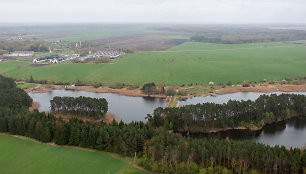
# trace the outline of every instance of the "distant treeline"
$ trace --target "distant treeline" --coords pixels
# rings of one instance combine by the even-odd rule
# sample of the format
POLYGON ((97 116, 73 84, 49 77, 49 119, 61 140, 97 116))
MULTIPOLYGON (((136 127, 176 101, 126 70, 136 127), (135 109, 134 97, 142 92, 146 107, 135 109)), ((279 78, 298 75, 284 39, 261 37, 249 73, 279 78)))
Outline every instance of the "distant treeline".
POLYGON ((155 109, 154 114, 148 116, 150 124, 155 127, 167 127, 172 130, 177 131, 205 132, 212 129, 221 128, 230 128, 242 126, 247 127, 260 127, 268 123, 284 120, 288 119, 293 116, 306 116, 306 95, 286 94, 277 95, 273 94, 271 95, 261 95, 257 100, 253 101, 249 100, 245 101, 233 101, 231 100, 224 104, 206 103, 203 104, 189 105, 176 108, 159 108, 155 109))
POLYGON ((290 41, 306 39, 306 32, 301 30, 302 31, 296 30, 280 30, 258 29, 252 29, 248 30, 238 29, 228 29, 230 30, 203 31, 199 31, 198 34, 193 35, 190 39, 191 41, 198 42, 216 43, 227 44, 237 44, 252 43, 271 42, 275 42, 290 41))
MULTIPOLYGON (((256 35, 249 35, 241 36, 237 35, 231 36, 213 36, 199 35, 195 35, 190 38, 191 41, 198 42, 214 43, 227 44, 236 44, 253 43, 272 42, 291 41, 296 40, 300 40, 298 37, 289 35, 284 35, 278 36, 280 35, 274 36, 275 35, 270 36, 256 35)), ((302 36, 302 38, 306 38, 306 34, 305 32, 302 36)))
POLYGON ((43 52, 48 52, 49 50, 49 46, 48 42, 44 41, 0 41, 0 55, 3 54, 9 53, 15 51, 26 51, 43 52))
POLYGON ((55 96, 50 102, 52 111, 67 113, 75 114, 78 115, 82 115, 96 118, 99 116, 103 116, 108 110, 108 103, 105 98, 99 98, 101 99, 86 97, 82 96, 74 98, 75 97, 63 97, 55 96))

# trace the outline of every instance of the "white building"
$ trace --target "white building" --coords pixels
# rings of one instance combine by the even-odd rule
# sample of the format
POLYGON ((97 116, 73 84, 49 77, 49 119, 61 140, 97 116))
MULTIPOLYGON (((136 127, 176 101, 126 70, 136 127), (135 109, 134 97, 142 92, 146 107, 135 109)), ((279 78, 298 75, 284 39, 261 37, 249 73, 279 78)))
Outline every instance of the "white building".
POLYGON ((32 51, 16 51, 12 53, 7 55, 8 56, 21 56, 30 57, 34 55, 34 52, 32 51))

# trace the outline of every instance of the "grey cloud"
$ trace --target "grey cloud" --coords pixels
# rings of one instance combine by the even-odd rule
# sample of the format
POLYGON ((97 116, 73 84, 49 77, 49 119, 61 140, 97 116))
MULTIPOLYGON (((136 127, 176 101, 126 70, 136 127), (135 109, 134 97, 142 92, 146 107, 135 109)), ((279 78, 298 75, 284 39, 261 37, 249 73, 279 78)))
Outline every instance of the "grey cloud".
POLYGON ((305 23, 306 15, 304 8, 306 5, 306 1, 302 0, 211 0, 111 0, 46 0, 0 0, 0 22, 180 22, 203 23, 305 23))

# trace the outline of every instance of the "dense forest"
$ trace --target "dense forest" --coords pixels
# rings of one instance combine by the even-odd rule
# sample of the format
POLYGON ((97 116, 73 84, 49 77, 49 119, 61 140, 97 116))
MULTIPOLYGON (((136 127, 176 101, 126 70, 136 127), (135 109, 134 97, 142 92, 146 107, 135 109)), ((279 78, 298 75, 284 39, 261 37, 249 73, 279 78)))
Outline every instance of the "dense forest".
POLYGON ((155 130, 153 137, 145 143, 143 155, 143 166, 150 170, 163 173, 194 173, 192 174, 202 173, 245 173, 306 173, 306 150, 302 151, 299 149, 288 149, 279 146, 271 147, 267 145, 250 142, 230 141, 215 139, 203 139, 185 138, 178 134, 171 133, 163 128, 155 130), (219 167, 221 166, 228 168, 226 169, 219 167), (255 169, 258 171, 251 170, 249 169, 255 169), (227 169, 231 169, 230 172, 227 169))
POLYGON ((191 105, 175 108, 157 108, 152 115, 148 115, 149 123, 154 127, 166 127, 177 132, 206 132, 210 130, 219 129, 230 128, 242 126, 247 128, 254 127, 261 127, 268 123, 285 120, 295 116, 304 116, 306 113, 306 107, 305 103, 306 99, 306 95, 284 94, 279 95, 274 94, 270 95, 262 95, 254 101, 249 100, 245 101, 233 101, 231 100, 224 104, 207 103, 201 104, 191 105))
POLYGON ((99 98, 94 98, 86 97, 82 96, 74 98, 75 97, 63 97, 55 96, 50 102, 51 106, 51 110, 57 112, 69 113, 77 115, 81 115, 90 117, 97 118, 104 115, 108 110, 108 102, 103 98, 97 99, 99 98))
POLYGON ((67 122, 50 114, 36 112, 28 112, 16 115, 11 115, 7 114, 0 116, 0 132, 4 132, 31 137, 44 142, 53 142, 60 145, 68 145, 77 146, 118 153, 125 156, 134 157, 135 153, 143 159, 141 163, 146 169, 162 173, 205 173, 212 170, 219 170, 228 173, 245 173, 251 169, 255 169, 261 173, 302 173, 303 169, 306 173, 306 152, 299 149, 288 149, 278 146, 272 147, 265 145, 252 142, 246 142, 230 141, 214 139, 200 139, 184 138, 178 134, 171 133, 165 128, 154 129, 148 124, 141 122, 133 122, 129 124, 119 123, 114 122, 110 124, 102 122, 95 123, 85 122, 76 118, 71 119, 67 122))
POLYGON ((29 107, 32 105, 32 100, 25 91, 19 88, 17 88, 15 83, 12 79, 4 77, 1 74, 0 77, 0 109, 9 108, 14 108, 15 110, 19 110, 20 108, 29 107))
MULTIPOLYGON (((16 103, 16 107, 23 106, 17 111, 14 109, 15 103, 1 106, 0 113, 0 132, 2 132, 30 137, 45 142, 53 142, 60 145, 66 145, 77 146, 118 153, 124 156, 135 157, 140 158, 140 165, 151 171, 162 173, 190 173, 194 174, 201 173, 270 173, 306 173, 306 151, 297 148, 293 149, 288 149, 279 146, 271 147, 267 145, 250 142, 243 142, 227 140, 186 138, 169 130, 170 124, 166 126, 168 116, 153 118, 159 116, 158 111, 165 112, 160 108, 155 111, 154 117, 151 117, 149 123, 138 122, 134 122, 127 124, 114 122, 110 124, 102 122, 85 122, 77 118, 72 118, 68 121, 63 121, 62 118, 57 118, 52 114, 41 113, 36 110, 32 112, 28 111, 29 104, 25 102, 20 104, 16 103), (156 129, 157 125, 162 127, 156 129)), ((260 100, 265 104, 261 113, 277 110, 280 110, 274 114, 283 113, 280 117, 286 117, 288 112, 305 113, 305 107, 304 98, 298 95, 283 95, 281 96, 262 96, 260 100), (287 111, 283 114, 284 109, 287 111), (279 103, 287 103, 284 105, 279 103)), ((243 102, 236 102, 233 106, 232 115, 236 118, 237 123, 242 122, 238 119, 247 119, 253 120, 253 116, 246 118, 244 114, 250 112, 243 109, 253 106, 250 101, 247 101, 248 107, 239 107, 243 102), (235 114, 239 113, 242 115, 234 116, 235 114)), ((15 85, 12 80, 2 77, 0 83, 1 91, 7 88, 15 85)), ((215 120, 214 127, 220 125, 219 120, 215 120)), ((221 110, 214 108, 215 116, 221 110)), ((1 92, 0 97, 1 99, 5 93, 1 92)), ((199 112, 201 109, 193 106, 199 112)), ((261 105, 255 105, 257 101, 253 104, 260 108, 261 105)), ((174 121, 173 125, 173 129, 176 125, 174 121)), ((177 112, 181 110, 172 110, 177 112)))

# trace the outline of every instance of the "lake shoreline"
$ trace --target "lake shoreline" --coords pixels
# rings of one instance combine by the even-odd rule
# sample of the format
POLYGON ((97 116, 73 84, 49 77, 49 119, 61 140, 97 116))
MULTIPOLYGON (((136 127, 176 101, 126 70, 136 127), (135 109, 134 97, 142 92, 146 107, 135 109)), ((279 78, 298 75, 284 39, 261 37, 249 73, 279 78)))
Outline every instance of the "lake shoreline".
MULTIPOLYGON (((286 123, 287 122, 293 119, 298 118, 306 117, 306 115, 299 115, 295 116, 292 116, 289 118, 283 120, 279 120, 267 123, 260 127, 254 127, 248 128, 244 126, 234 127, 227 128, 223 129, 219 128, 217 129, 213 129, 206 131, 196 131, 198 132, 191 131, 188 133, 195 134, 211 134, 223 132, 235 130, 248 131, 254 132, 259 131, 261 131, 265 126, 279 123, 284 122, 286 123)), ((178 133, 182 133, 184 134, 188 132, 189 131, 178 131, 178 133)))
POLYGON ((49 92, 53 90, 62 90, 62 89, 74 91, 74 90, 79 91, 84 91, 98 93, 113 93, 126 96, 137 97, 144 97, 161 98, 165 99, 169 96, 163 95, 156 95, 158 94, 153 95, 149 95, 142 93, 143 92, 139 89, 128 89, 124 88, 120 89, 114 89, 106 86, 104 87, 100 87, 96 88, 92 86, 80 86, 70 87, 66 87, 63 85, 52 85, 36 84, 38 85, 34 88, 24 89, 28 94, 30 92, 35 93, 44 93, 49 92))
MULTIPOLYGON (((149 95, 142 93, 142 92, 139 88, 137 89, 126 89, 128 88, 115 89, 108 87, 109 86, 94 88, 96 87, 90 86, 75 86, 75 87, 60 85, 51 85, 37 84, 37 86, 33 88, 25 89, 24 89, 28 94, 29 92, 36 93, 44 93, 49 92, 53 90, 59 90, 63 89, 68 90, 72 90, 92 92, 99 93, 113 93, 126 96, 139 97, 143 97, 162 98, 168 100, 166 101, 171 101, 169 96, 162 94, 149 95)), ((258 85, 254 87, 243 87, 239 85, 234 87, 227 87, 215 90, 214 91, 213 93, 199 95, 195 95, 179 96, 179 98, 185 98, 185 99, 194 97, 203 96, 207 96, 209 95, 214 96, 218 95, 234 93, 239 92, 261 92, 265 93, 274 92, 306 92, 306 84, 299 85, 283 84, 276 84, 274 85, 258 85)))

